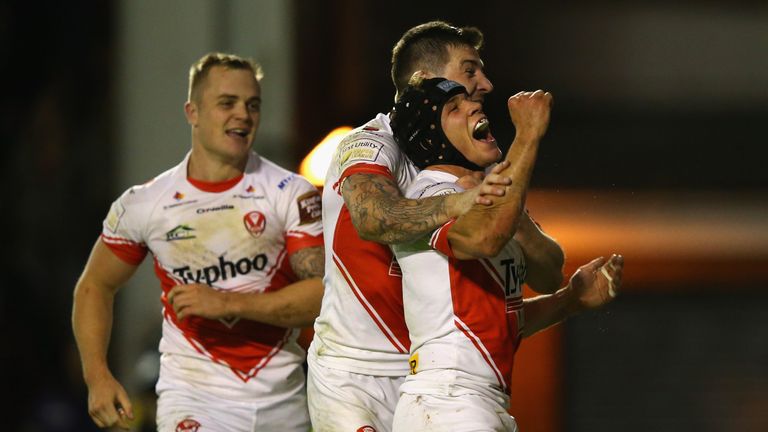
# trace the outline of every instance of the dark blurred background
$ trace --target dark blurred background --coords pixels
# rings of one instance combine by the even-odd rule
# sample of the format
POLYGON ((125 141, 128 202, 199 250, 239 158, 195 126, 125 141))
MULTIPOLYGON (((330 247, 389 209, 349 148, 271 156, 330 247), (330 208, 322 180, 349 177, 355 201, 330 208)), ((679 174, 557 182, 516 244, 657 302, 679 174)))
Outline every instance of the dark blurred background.
MULTIPOLYGON (((303 157, 334 127, 358 125, 390 108, 394 92, 388 75, 391 47, 408 27, 433 19, 480 27, 487 39, 482 55, 496 90, 485 101, 495 136, 505 144, 515 136, 505 109, 506 98, 520 90, 545 89, 555 94, 554 114, 537 163, 529 199, 531 214, 567 249, 567 275, 593 257, 619 251, 627 257, 626 292, 606 309, 577 317, 522 344, 516 364, 511 408, 523 431, 768 431, 768 169, 768 3, 762 1, 611 2, 606 0, 519 2, 355 1, 260 1, 232 0, 64 2, 7 0, 0 4, 0 55, 6 86, 1 100, 0 133, 4 147, 1 175, 11 198, 0 206, 6 237, 0 262, 5 276, 0 296, 3 383, 9 389, 1 418, 4 431, 84 431, 92 429, 69 320, 72 291, 111 202, 127 187, 145 181, 178 162, 189 148, 189 132, 183 116, 188 66, 208 51, 222 50, 256 58, 265 67, 263 119, 255 149, 294 171, 303 157)), ((146 268, 119 294, 111 353, 113 368, 135 397, 143 417, 151 424, 151 393, 160 320, 159 286, 146 268)))

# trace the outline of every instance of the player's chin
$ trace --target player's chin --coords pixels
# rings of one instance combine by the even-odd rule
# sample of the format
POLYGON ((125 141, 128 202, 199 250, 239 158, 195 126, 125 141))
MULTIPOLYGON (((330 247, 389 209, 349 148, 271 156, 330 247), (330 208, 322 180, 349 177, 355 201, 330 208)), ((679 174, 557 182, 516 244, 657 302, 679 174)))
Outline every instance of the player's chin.
POLYGON ((252 145, 252 141, 245 139, 238 139, 236 140, 229 140, 226 144, 222 149, 223 151, 229 158, 236 159, 242 158, 243 156, 247 155, 252 145))

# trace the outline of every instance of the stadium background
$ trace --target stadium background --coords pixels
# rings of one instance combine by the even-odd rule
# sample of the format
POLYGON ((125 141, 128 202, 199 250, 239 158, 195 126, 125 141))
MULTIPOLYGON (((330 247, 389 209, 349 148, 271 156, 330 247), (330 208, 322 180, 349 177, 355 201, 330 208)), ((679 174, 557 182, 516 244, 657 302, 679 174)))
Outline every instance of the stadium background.
MULTIPOLYGON (((0 135, 4 148, 0 173, 7 192, 0 213, 4 234, 0 298, 2 381, 7 392, 0 416, 1 429, 16 431, 84 431, 94 429, 86 414, 86 397, 69 323, 72 290, 112 200, 129 185, 143 182, 180 160, 189 147, 189 132, 183 116, 188 66, 207 51, 222 50, 256 58, 264 67, 262 125, 254 147, 291 170, 332 128, 358 125, 391 106, 393 92, 388 73, 391 45, 411 25, 438 18, 483 29, 487 43, 483 55, 496 88, 486 104, 495 135, 506 144, 514 135, 503 102, 517 90, 543 88, 554 93, 556 100, 551 126, 540 153, 529 199, 532 215, 567 249, 567 274, 592 257, 618 251, 626 256, 626 293, 606 309, 576 318, 522 344, 515 370, 512 410, 524 432, 591 431, 768 431, 768 292, 768 189, 766 124, 768 119, 768 5, 762 1, 611 2, 606 0, 521 2, 356 1, 150 0, 41 2, 7 1, 0 4, 0 34, 4 82, 0 135)), ((118 298, 111 356, 115 371, 136 397, 151 396, 160 313, 157 285, 147 265, 118 298)))

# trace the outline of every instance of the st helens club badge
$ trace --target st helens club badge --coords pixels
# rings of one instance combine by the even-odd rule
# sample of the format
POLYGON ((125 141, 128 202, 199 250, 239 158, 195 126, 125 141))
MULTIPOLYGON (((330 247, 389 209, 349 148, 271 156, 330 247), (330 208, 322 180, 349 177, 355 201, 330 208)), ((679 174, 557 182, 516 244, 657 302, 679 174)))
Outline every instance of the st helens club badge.
POLYGON ((246 214, 243 219, 244 225, 247 231, 254 237, 258 237, 264 232, 266 225, 266 218, 261 212, 253 211, 246 214))

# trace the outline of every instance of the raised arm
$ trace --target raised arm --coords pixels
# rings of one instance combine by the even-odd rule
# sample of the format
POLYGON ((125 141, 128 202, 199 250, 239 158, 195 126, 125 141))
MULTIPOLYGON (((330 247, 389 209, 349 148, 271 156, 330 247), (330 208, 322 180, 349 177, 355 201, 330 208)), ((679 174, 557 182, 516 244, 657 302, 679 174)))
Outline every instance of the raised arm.
POLYGON ((218 291, 204 284, 191 284, 175 286, 168 294, 168 300, 180 320, 191 315, 212 319, 234 316, 286 328, 297 328, 310 326, 319 313, 323 294, 322 278, 324 269, 324 250, 321 245, 298 250, 290 256, 290 263, 294 272, 300 280, 286 286, 279 290, 263 293, 235 293, 218 291))
POLYGON ((514 238, 522 248, 525 258, 527 269, 525 281, 536 293, 547 294, 552 293, 562 286, 563 280, 563 268, 565 257, 563 250, 555 240, 542 231, 539 227, 530 217, 527 212, 523 210, 514 238))
POLYGON ((536 159, 539 143, 547 129, 553 96, 540 90, 535 92, 521 92, 511 97, 507 102, 510 116, 516 128, 516 136, 505 159, 510 163, 509 167, 500 172, 500 175, 511 178, 512 182, 502 197, 493 199, 494 203, 489 206, 473 206, 469 211, 458 218, 449 231, 448 238, 455 256, 460 259, 472 259, 496 256, 515 233, 522 218, 527 190, 536 159))
POLYGON ((134 273, 137 267, 125 262, 112 253, 101 240, 97 240, 84 270, 75 288, 72 316, 73 329, 80 355, 84 379, 89 391, 88 402, 89 413, 96 425, 103 428, 115 426, 125 429, 130 427, 129 422, 133 417, 131 402, 124 388, 115 378, 109 368, 107 361, 107 353, 112 328, 114 299, 118 290, 134 273))
POLYGON ((388 244, 396 244, 412 241, 433 230, 452 219, 466 212, 475 204, 479 206, 488 205, 492 202, 487 197, 491 195, 500 196, 505 193, 502 185, 509 184, 509 180, 500 176, 489 177, 477 188, 463 193, 419 199, 409 199, 404 197, 394 180, 386 176, 378 174, 356 173, 346 178, 342 186, 342 196, 349 211, 352 223, 362 239, 388 244))
POLYGON ((608 261, 600 257, 581 267, 573 274, 567 286, 552 294, 539 296, 524 300, 524 314, 523 337, 528 337, 583 311, 598 308, 609 302, 616 296, 620 289, 623 272, 624 260, 622 256, 614 254, 608 261))

